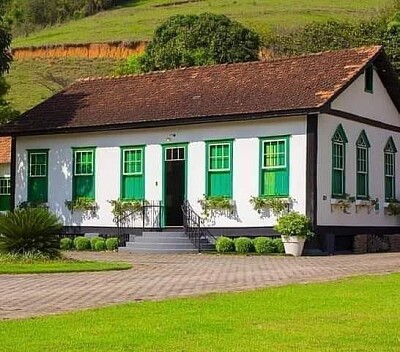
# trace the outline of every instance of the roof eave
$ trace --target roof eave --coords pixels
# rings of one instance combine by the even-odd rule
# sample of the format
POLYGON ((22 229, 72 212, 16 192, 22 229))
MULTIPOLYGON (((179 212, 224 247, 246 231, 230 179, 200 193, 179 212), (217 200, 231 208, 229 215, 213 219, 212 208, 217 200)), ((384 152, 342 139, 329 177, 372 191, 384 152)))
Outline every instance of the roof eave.
POLYGON ((0 136, 14 136, 12 137, 60 134, 112 131, 130 129, 140 129, 189 125, 211 123, 218 123, 240 121, 247 121, 268 118, 273 118, 304 115, 314 113, 318 113, 321 109, 318 107, 305 107, 307 108, 292 109, 276 111, 265 112, 224 115, 207 116, 186 118, 179 117, 174 119, 145 121, 104 125, 72 127, 62 127, 54 129, 27 130, 23 131, 14 130, 6 126, 0 132, 0 136))

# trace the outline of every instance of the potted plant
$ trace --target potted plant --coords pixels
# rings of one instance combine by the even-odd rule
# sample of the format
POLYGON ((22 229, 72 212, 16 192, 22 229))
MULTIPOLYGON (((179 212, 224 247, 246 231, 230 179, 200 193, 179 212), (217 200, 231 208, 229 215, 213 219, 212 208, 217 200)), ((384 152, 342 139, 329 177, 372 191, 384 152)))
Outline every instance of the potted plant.
POLYGON ((282 239, 285 249, 285 254, 290 254, 294 256, 301 256, 304 246, 305 240, 308 238, 313 236, 314 234, 311 230, 311 223, 310 219, 306 216, 294 211, 292 211, 286 214, 285 214, 278 218, 277 223, 274 227, 275 230, 281 234, 282 239))

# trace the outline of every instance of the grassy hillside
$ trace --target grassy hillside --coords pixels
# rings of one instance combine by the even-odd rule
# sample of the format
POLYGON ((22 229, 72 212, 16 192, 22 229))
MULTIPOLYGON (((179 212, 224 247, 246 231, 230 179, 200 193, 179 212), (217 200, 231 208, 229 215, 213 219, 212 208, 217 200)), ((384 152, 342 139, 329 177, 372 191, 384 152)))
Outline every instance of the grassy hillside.
POLYGON ((392 3, 392 0, 355 0, 349 1, 335 0, 200 0, 130 0, 124 6, 95 15, 84 19, 72 21, 68 23, 36 32, 27 37, 15 38, 13 45, 16 47, 21 46, 34 46, 47 44, 64 43, 95 42, 118 40, 141 40, 150 38, 155 27, 168 17, 177 14, 182 14, 208 12, 227 15, 254 29, 261 34, 266 34, 272 30, 284 30, 301 26, 311 21, 322 21, 330 19, 348 19, 367 18, 372 15, 376 14, 377 10, 392 3))
POLYGON ((28 59, 15 61, 12 65, 12 69, 7 77, 7 81, 11 87, 7 99, 11 102, 12 106, 22 112, 34 106, 63 88, 59 83, 71 83, 79 78, 93 76, 104 76, 112 74, 121 61, 113 59, 28 59))
MULTIPOLYGON (((351 20, 370 17, 376 15, 377 11, 390 5, 393 0, 355 0, 351 1, 335 0, 178 0, 130 0, 124 6, 98 14, 94 16, 46 29, 33 33, 29 37, 14 38, 13 47, 44 45, 62 43, 81 43, 123 40, 136 40, 149 39, 155 27, 170 16, 177 14, 200 13, 205 11, 227 15, 253 28, 263 36, 272 30, 284 31, 299 27, 311 21, 322 21, 330 19, 346 19, 351 20)), ((121 61, 113 59, 31 59, 15 61, 7 78, 11 88, 7 98, 17 110, 24 111, 39 103, 61 89, 62 85, 53 82, 52 77, 70 83, 78 78, 90 76, 100 76, 112 74, 121 61)))

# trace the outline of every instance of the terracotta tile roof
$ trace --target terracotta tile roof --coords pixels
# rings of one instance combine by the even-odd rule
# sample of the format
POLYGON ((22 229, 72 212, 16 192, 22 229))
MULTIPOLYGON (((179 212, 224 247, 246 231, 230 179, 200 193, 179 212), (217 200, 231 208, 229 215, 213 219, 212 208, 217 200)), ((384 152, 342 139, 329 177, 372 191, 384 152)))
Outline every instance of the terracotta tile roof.
POLYGON ((206 121, 210 117, 223 121, 233 116, 248 116, 265 113, 317 109, 325 104, 362 71, 369 62, 384 53, 381 47, 375 46, 321 53, 272 61, 230 64, 188 68, 131 76, 80 80, 24 114, 14 122, 2 129, 0 133, 25 134, 42 132, 47 133, 87 128, 96 129, 134 127, 146 122, 170 124, 188 122, 194 119, 206 121))
POLYGON ((10 163, 11 145, 11 138, 9 137, 0 137, 0 164, 6 163, 10 163))

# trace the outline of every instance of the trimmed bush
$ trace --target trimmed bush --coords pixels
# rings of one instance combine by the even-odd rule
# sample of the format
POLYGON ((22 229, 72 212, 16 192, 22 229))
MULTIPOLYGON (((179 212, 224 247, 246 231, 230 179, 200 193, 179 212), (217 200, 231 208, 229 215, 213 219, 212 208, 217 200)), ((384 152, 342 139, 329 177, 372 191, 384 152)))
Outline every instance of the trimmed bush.
POLYGON ((266 237, 258 237, 253 240, 253 242, 254 248, 256 253, 265 254, 271 253, 275 253, 275 251, 276 247, 273 239, 266 237))
POLYGON ((250 238, 244 237, 239 237, 234 240, 234 244, 236 252, 239 253, 247 253, 252 252, 254 248, 253 243, 253 242, 250 238))
POLYGON ((110 251, 114 251, 118 249, 119 242, 118 238, 108 238, 105 243, 106 245, 106 249, 110 251))
POLYGON ((280 238, 276 238, 272 240, 273 242, 274 249, 274 253, 285 253, 285 251, 283 243, 281 239, 280 238))
POLYGON ((63 250, 69 250, 73 248, 73 242, 71 238, 69 238, 65 237, 67 238, 62 238, 60 241, 60 249, 63 250))
POLYGON ((90 239, 82 236, 78 236, 80 237, 76 237, 74 241, 74 245, 76 249, 81 251, 86 250, 90 250, 91 248, 91 244, 90 239))
POLYGON ((224 236, 220 236, 216 241, 215 245, 217 252, 221 253, 225 253, 232 252, 235 250, 235 247, 232 239, 229 238, 224 236))
POLYGON ((95 241, 95 245, 94 250, 97 251, 105 251, 106 247, 106 244, 104 240, 102 239, 95 241))
POLYGON ((16 253, 23 254, 29 252, 42 253, 50 257, 59 257, 60 241, 58 236, 62 228, 62 224, 57 216, 45 209, 41 208, 29 208, 27 209, 20 209, 0 215, 0 253, 16 253))
POLYGON ((98 241, 104 241, 103 238, 99 237, 94 237, 90 239, 91 250, 95 250, 95 246, 98 241))

